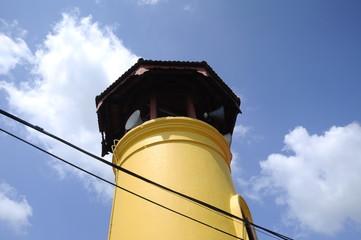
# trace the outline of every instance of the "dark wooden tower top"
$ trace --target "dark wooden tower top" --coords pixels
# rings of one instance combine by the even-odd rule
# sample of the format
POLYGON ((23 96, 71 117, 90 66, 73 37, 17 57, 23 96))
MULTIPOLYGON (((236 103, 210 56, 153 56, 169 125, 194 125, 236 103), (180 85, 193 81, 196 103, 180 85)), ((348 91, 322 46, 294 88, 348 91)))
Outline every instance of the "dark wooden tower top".
POLYGON ((204 121, 215 127, 222 134, 232 134, 237 115, 240 113, 240 100, 213 70, 206 62, 157 61, 141 59, 127 71, 102 93, 96 97, 96 107, 98 118, 99 129, 102 135, 102 155, 109 153, 115 139, 120 139, 127 131, 125 127, 126 123, 129 118, 136 110, 140 110, 140 117, 143 122, 156 118, 170 116, 182 116, 194 118, 204 121), (216 110, 216 116, 212 118, 212 113, 216 110))

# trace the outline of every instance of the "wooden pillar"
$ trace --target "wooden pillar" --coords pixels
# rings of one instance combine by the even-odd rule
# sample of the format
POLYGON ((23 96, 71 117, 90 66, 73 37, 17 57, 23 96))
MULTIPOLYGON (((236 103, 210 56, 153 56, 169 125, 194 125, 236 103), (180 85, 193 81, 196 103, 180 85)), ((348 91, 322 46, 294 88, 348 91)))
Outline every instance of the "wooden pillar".
POLYGON ((150 98, 150 119, 154 119, 157 118, 157 102, 156 95, 157 94, 153 93, 150 98))
POLYGON ((188 93, 186 97, 186 101, 187 113, 188 117, 193 118, 197 118, 196 115, 194 104, 193 100, 189 94, 188 93))

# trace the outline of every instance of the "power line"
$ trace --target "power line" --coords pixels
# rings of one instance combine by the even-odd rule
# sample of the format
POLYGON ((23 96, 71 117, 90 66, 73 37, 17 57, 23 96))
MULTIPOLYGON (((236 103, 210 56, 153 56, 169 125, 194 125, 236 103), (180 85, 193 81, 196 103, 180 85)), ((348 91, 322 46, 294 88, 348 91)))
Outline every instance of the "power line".
POLYGON ((232 218, 253 226, 253 227, 258 228, 266 232, 285 240, 293 240, 293 239, 273 231, 262 227, 247 220, 232 214, 219 208, 202 201, 189 196, 184 194, 162 185, 151 180, 119 166, 110 162, 91 153, 69 142, 46 131, 42 128, 38 126, 32 124, 5 111, 0 108, 0 113, 8 117, 48 136, 85 154, 95 159, 116 169, 132 176, 153 185, 162 189, 170 192, 181 197, 203 206, 209 209, 217 212, 232 218))
POLYGON ((278 239, 278 237, 270 234, 271 233, 268 233, 258 229, 255 229, 256 232, 257 230, 257 232, 268 236, 275 239, 278 239))
POLYGON ((182 213, 170 208, 165 206, 150 199, 140 195, 132 191, 120 186, 105 179, 95 174, 76 165, 54 154, 49 152, 42 148, 36 145, 5 130, 1 128, 0 127, 0 131, 1 131, 27 144, 53 157, 54 158, 59 160, 73 167, 94 177, 109 184, 122 190, 130 194, 142 199, 162 208, 163 208, 176 214, 191 220, 195 222, 205 226, 213 229, 217 231, 230 236, 236 239, 245 240, 241 238, 225 231, 213 226, 182 213))

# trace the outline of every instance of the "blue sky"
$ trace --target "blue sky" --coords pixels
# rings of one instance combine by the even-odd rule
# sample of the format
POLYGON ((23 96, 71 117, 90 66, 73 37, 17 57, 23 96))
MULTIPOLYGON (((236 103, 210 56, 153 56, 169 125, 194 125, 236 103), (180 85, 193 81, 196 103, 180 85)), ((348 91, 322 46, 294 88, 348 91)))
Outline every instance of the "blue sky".
MULTIPOLYGON (((153 0, 27 1, 0 1, 0 107, 82 147, 98 155, 101 149, 95 110, 95 97, 141 57, 146 59, 167 60, 206 61, 241 99, 243 113, 238 119, 232 144, 233 160, 232 173, 237 190, 246 200, 251 210, 255 223, 296 239, 361 239, 361 128, 360 123, 361 83, 361 5, 360 1, 312 0, 297 1, 283 0, 254 0, 205 1, 153 0)), ((112 188, 61 163, 1 133, 0 138, 0 239, 86 239, 106 239, 111 209, 112 188)), ((111 169, 4 117, 0 117, 0 126, 39 145, 60 156, 108 179, 114 180, 111 169)), ((259 239, 273 239, 259 232, 259 239)))

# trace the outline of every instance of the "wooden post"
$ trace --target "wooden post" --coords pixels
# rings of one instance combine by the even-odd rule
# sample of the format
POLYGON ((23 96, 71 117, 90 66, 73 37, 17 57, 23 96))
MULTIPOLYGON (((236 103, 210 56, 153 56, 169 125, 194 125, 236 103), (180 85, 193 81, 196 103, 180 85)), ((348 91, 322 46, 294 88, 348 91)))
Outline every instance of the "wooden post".
POLYGON ((189 94, 188 93, 186 97, 186 101, 187 113, 188 117, 193 118, 197 118, 196 115, 193 99, 191 98, 189 94))
POLYGON ((154 94, 152 94, 150 98, 150 119, 153 119, 157 118, 157 102, 156 95, 154 94))

